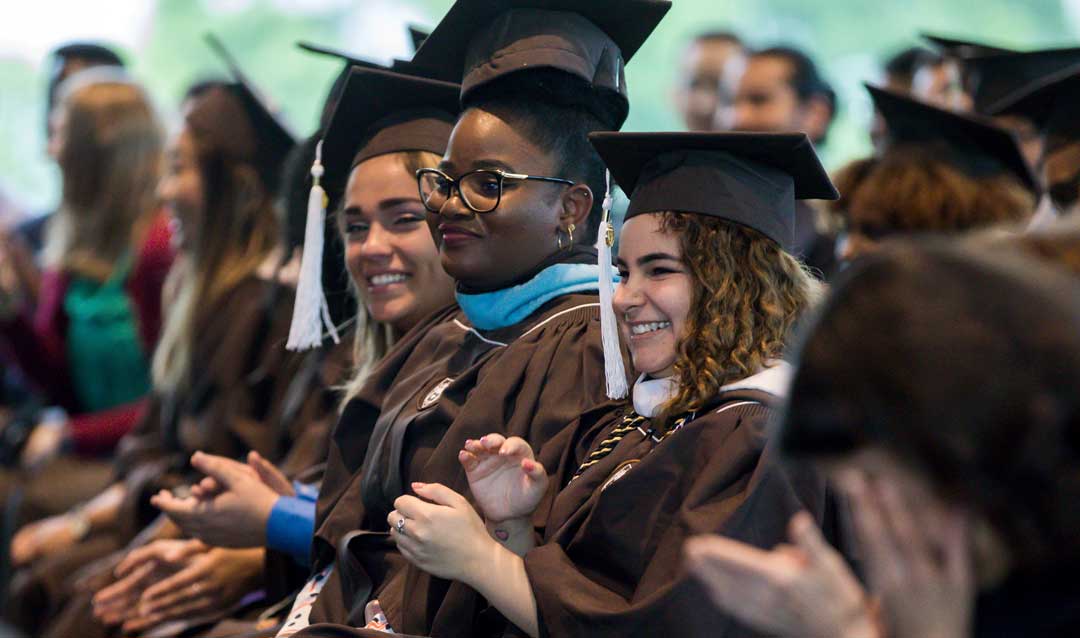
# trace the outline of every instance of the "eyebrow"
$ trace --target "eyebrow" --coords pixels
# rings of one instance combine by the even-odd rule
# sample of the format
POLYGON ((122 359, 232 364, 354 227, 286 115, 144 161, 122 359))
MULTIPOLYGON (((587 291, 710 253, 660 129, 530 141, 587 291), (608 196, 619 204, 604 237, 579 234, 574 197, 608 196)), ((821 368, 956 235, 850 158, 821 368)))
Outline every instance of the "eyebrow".
MULTIPOLYGON (((400 197, 398 198, 388 198, 377 203, 376 210, 381 211, 403 205, 403 204, 422 203, 419 197, 400 197)), ((347 206, 341 211, 347 215, 359 215, 363 213, 363 209, 360 206, 355 205, 351 206, 347 206)))
MULTIPOLYGON (((659 252, 655 252, 644 255, 636 260, 639 267, 655 261, 672 261, 681 262, 681 259, 675 256, 665 253, 659 252)), ((615 262, 617 267, 625 269, 627 265, 626 261, 621 257, 616 257, 615 262)))
POLYGON ((659 252, 653 252, 645 255, 637 259, 637 265, 642 266, 655 261, 668 261, 666 260, 681 262, 681 258, 670 254, 659 252))
MULTIPOLYGON (((511 173, 517 173, 510 165, 503 161, 495 159, 480 159, 470 163, 469 168, 467 172, 474 170, 492 169, 496 169, 511 173)), ((437 168, 442 171, 450 173, 455 165, 451 162, 445 160, 440 162, 437 168)))

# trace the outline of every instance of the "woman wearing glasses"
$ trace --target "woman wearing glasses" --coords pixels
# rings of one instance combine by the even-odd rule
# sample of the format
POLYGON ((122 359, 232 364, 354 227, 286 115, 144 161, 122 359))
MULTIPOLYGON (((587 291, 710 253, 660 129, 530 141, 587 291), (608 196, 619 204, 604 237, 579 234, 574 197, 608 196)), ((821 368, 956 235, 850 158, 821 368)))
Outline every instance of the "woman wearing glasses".
MULTIPOLYGON (((558 457, 566 424, 606 401, 597 293, 599 274, 593 249, 600 220, 605 168, 586 137, 589 131, 619 127, 628 112, 620 52, 629 57, 664 12, 645 14, 623 47, 569 5, 563 10, 494 11, 494 29, 504 39, 495 43, 477 33, 465 78, 464 44, 477 32, 473 5, 456 5, 413 62, 462 83, 463 110, 437 171, 419 171, 418 184, 444 269, 456 280, 457 305, 427 318, 396 345, 345 409, 334 434, 318 512, 311 589, 321 589, 313 601, 298 601, 285 632, 318 622, 380 626, 411 634, 501 635, 506 622, 467 587, 432 577, 403 561, 388 534, 386 517, 413 481, 466 485, 457 454, 465 440, 497 430, 558 457), (587 71, 547 57, 551 49, 530 49, 537 29, 575 49, 588 49, 587 71), (490 66, 482 62, 512 50, 520 64, 490 66)), ((318 635, 323 630, 312 625, 302 635, 318 635)), ((659 6, 651 1, 634 1, 633 6, 659 6)))
POLYGON ((837 196, 804 134, 699 134, 601 133, 591 136, 617 182, 631 195, 618 254, 620 278, 613 305, 639 377, 630 402, 593 410, 576 421, 561 458, 536 459, 528 442, 494 433, 466 443, 458 458, 466 470, 472 497, 485 519, 450 486, 413 483, 414 496, 399 497, 388 521, 402 556, 427 571, 467 583, 528 636, 733 636, 747 633, 732 618, 704 613, 697 588, 683 575, 679 558, 684 540, 706 529, 767 549, 784 539, 788 518, 804 508, 829 531, 835 529, 832 505, 820 476, 785 471, 775 463, 765 425, 786 389, 790 366, 779 360, 793 324, 812 301, 817 286, 801 264, 781 247, 794 231, 794 200, 837 196), (538 540, 531 520, 543 512, 542 538, 538 540))

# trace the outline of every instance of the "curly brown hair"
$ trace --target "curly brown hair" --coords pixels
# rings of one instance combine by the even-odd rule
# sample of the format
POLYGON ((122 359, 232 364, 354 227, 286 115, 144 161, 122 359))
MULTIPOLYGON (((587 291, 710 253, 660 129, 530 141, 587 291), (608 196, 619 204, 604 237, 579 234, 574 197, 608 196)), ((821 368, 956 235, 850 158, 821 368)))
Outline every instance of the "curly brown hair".
POLYGON ((678 392, 662 409, 662 421, 667 422, 679 415, 700 410, 717 394, 722 386, 760 371, 768 361, 781 355, 792 327, 801 314, 818 296, 820 286, 803 265, 773 241, 754 230, 719 218, 674 212, 661 213, 660 232, 679 234, 684 262, 692 275, 693 298, 685 333, 680 336, 674 369, 678 392))
POLYGON ((830 211, 843 219, 849 229, 874 237, 907 232, 942 232, 965 231, 995 225, 1021 222, 1034 214, 1035 198, 1017 179, 1007 174, 984 177, 972 177, 947 160, 947 153, 936 151, 934 145, 894 147, 880 157, 858 160, 839 170, 835 182, 843 197, 829 205, 830 211))

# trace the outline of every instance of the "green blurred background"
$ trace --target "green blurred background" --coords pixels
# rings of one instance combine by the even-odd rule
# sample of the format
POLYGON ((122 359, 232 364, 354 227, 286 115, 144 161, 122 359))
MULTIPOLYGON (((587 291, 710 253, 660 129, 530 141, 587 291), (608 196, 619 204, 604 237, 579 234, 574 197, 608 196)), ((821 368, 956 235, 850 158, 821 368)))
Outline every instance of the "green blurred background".
MULTIPOLYGON (((6 10, 4 33, 0 38, 0 191, 27 210, 42 210, 56 203, 57 175, 44 152, 44 56, 52 47, 71 39, 93 39, 116 45, 135 75, 149 87, 166 122, 173 121, 180 96, 192 81, 221 75, 223 69, 204 44, 200 36, 209 29, 223 38, 249 75, 280 108, 296 133, 307 135, 314 129, 319 107, 340 65, 299 51, 293 43, 302 38, 384 61, 410 53, 405 25, 434 26, 452 0, 104 0, 95 2, 40 0, 6 10)), ((830 168, 868 152, 866 129, 871 109, 860 83, 878 78, 881 61, 903 47, 916 43, 919 31, 933 31, 1025 49, 1070 44, 1080 40, 1080 0, 674 0, 674 8, 627 69, 632 108, 625 130, 676 129, 680 125, 672 106, 674 71, 687 42, 697 33, 717 29, 734 29, 752 46, 791 43, 812 53, 839 94, 840 112, 823 153, 830 168)))

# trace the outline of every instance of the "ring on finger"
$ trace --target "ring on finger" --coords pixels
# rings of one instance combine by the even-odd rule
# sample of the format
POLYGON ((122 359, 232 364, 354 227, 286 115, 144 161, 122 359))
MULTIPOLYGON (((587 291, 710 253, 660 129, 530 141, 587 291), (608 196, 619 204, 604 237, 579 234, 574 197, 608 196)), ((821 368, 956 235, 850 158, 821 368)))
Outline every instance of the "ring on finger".
POLYGON ((402 535, 406 535, 405 529, 406 521, 405 516, 400 516, 395 524, 395 528, 398 534, 402 535))

